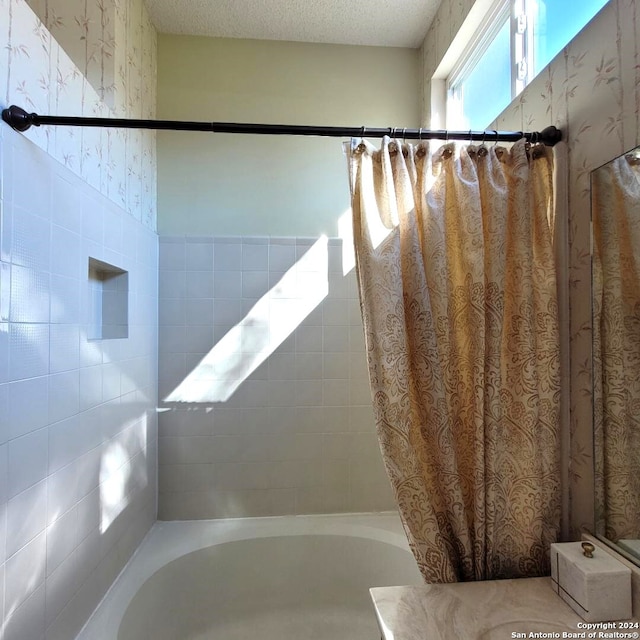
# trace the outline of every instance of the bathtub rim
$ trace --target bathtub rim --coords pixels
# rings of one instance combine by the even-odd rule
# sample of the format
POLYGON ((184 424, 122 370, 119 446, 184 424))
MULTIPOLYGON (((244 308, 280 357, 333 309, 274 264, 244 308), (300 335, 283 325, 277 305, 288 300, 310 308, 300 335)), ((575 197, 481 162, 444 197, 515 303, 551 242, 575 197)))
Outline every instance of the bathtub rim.
POLYGON ((407 540, 398 513, 393 511, 371 513, 291 515, 203 520, 156 521, 134 553, 112 584, 74 640, 117 640, 119 629, 129 604, 148 579, 167 564, 190 553, 225 543, 269 537, 320 535, 354 537, 378 541, 410 552, 407 540))

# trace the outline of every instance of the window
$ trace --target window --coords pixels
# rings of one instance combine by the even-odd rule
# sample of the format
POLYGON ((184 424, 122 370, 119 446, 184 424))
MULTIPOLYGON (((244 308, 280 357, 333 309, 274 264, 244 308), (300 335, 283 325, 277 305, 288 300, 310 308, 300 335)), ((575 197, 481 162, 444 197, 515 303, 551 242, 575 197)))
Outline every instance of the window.
POLYGON ((473 21, 482 25, 471 37, 461 55, 448 74, 446 85, 446 119, 448 128, 481 130, 487 127, 525 87, 575 36, 605 4, 608 0, 496 0, 488 9, 481 20, 474 14, 473 21))

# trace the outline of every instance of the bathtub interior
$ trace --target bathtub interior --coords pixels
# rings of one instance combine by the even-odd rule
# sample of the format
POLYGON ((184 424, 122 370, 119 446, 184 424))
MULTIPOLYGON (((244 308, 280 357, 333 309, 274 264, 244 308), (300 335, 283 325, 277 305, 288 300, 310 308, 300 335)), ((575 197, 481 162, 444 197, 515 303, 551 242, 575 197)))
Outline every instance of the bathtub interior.
POLYGON ((369 587, 406 584, 421 584, 421 579, 412 556, 406 549, 373 539, 354 536, 306 534, 274 536, 227 542, 196 550, 166 564, 147 579, 132 599, 123 616, 117 635, 118 640, 209 640, 215 638, 238 640, 251 638, 304 640, 338 638, 357 640, 380 636, 368 591, 369 587))

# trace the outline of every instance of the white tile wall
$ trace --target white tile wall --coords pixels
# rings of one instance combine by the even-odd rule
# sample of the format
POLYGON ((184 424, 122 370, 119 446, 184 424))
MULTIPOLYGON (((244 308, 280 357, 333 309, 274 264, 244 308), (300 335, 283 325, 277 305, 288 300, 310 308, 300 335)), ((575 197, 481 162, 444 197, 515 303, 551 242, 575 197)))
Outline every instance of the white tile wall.
MULTIPOLYGON (((188 519, 326 512, 387 510, 395 507, 379 451, 373 422, 355 274, 342 274, 340 239, 329 239, 321 278, 302 259, 317 239, 265 237, 166 237, 160 237, 159 260, 159 389, 161 412, 159 416, 159 519, 188 519), (323 279, 328 285, 328 293, 317 305, 224 402, 161 402, 176 388, 220 339, 233 329, 271 288, 273 315, 281 302, 287 314, 299 304, 282 285, 282 276, 294 266, 302 291, 313 288, 323 279)), ((252 327, 244 328, 242 343, 228 357, 251 354, 255 340, 252 327)), ((277 334, 277 316, 268 318, 270 331, 277 334)))
POLYGON ((0 636, 8 640, 71 640, 155 519, 157 447, 157 235, 89 186, 22 136, 3 126, 0 130, 2 217, 0 241, 3 248, 0 297, 4 322, 0 323, 0 604, 3 619, 0 636), (87 341, 88 256, 120 265, 129 270, 129 339, 87 341), (33 163, 38 181, 28 185, 6 168, 21 157, 21 175, 29 174, 33 163), (106 528, 105 486, 114 487, 121 497, 108 514, 110 521, 106 528))
MULTIPOLYGON (((0 128, 0 611, 2 640, 69 640, 74 637, 155 518, 157 449, 157 237, 155 233, 155 134, 34 128, 22 137, 2 124, 0 128), (118 265, 129 272, 129 335, 126 340, 88 341, 88 256, 118 265), (121 497, 105 516, 105 486, 121 497)), ((62 49, 22 0, 0 0, 0 107, 13 103, 38 112, 68 115, 112 115, 62 49)), ((155 33, 141 0, 123 3, 115 13, 115 47, 87 62, 118 67, 118 86, 111 90, 118 117, 155 117, 155 33)), ((79 8, 91 14, 97 3, 93 0, 79 8)))

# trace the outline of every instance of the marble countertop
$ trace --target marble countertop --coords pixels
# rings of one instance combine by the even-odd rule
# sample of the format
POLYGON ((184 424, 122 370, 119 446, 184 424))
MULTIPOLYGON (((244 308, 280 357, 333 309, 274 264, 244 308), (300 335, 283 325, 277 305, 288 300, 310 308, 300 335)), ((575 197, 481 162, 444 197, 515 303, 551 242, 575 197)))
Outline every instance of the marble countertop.
MULTIPOLYGON (((572 638, 589 637, 589 630, 583 620, 552 590, 550 577, 415 586, 379 587, 370 590, 383 640, 504 640, 516 638, 572 638)), ((617 630, 613 625, 608 630, 617 630)))

